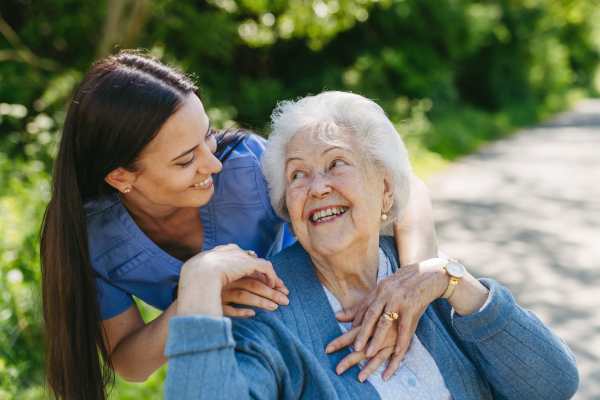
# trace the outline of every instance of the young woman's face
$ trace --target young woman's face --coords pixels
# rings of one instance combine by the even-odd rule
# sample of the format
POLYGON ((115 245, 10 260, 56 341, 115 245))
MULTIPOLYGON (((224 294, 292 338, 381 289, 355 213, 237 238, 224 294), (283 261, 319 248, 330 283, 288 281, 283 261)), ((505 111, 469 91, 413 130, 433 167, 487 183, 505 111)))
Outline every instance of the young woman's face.
POLYGON ((195 94, 190 94, 178 111, 169 118, 144 152, 140 161, 141 167, 133 179, 131 192, 125 195, 129 201, 134 201, 143 207, 144 204, 157 206, 178 207, 199 207, 206 204, 214 193, 212 176, 221 170, 222 164, 214 155, 217 145, 215 138, 210 129, 210 121, 199 98, 195 94))

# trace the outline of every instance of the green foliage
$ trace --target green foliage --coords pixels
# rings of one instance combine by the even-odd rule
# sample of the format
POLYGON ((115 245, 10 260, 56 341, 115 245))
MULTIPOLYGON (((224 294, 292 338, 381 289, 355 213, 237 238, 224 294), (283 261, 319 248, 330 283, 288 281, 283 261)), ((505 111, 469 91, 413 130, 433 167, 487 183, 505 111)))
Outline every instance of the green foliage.
MULTIPOLYGON (((277 101, 329 90, 349 90, 375 99, 389 114, 408 146, 417 174, 424 176, 458 156, 475 150, 481 143, 502 137, 517 127, 543 119, 579 98, 599 93, 600 7, 595 0, 206 0, 120 0, 109 3, 124 6, 119 14, 110 9, 108 0, 7 0, 0 3, 0 232, 0 399, 42 399, 45 395, 41 385, 43 347, 40 315, 38 230, 49 191, 49 178, 58 136, 70 94, 95 59, 121 48, 141 48, 195 76, 202 91, 203 102, 216 128, 242 123, 260 131, 266 129, 270 113, 277 101)), ((163 367, 144 384, 127 383, 119 378, 112 399, 162 398, 161 387, 165 372, 163 367)), ((147 322, 158 314, 140 303, 147 322)))

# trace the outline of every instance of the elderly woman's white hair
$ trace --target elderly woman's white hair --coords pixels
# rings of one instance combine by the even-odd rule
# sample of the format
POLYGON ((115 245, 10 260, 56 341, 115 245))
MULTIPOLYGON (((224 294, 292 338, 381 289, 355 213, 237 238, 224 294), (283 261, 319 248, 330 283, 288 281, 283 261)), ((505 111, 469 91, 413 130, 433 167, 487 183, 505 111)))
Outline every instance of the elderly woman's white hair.
POLYGON ((285 174, 285 163, 288 147, 293 137, 299 132, 310 131, 314 133, 317 141, 335 142, 336 127, 350 132, 370 164, 387 177, 394 191, 393 206, 387 213, 388 217, 383 226, 400 218, 408 200, 411 169, 405 145, 395 128, 381 107, 371 100, 356 94, 331 91, 293 101, 283 101, 278 104, 271 117, 271 132, 268 140, 269 144, 262 158, 262 170, 268 185, 270 200, 275 212, 286 221, 290 221, 286 200, 286 192, 287 182, 285 174))

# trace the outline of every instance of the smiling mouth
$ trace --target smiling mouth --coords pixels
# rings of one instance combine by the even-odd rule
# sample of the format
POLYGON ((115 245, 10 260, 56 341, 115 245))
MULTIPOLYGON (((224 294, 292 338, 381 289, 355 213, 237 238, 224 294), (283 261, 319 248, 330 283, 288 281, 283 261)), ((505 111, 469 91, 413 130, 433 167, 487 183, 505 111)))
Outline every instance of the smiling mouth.
POLYGON ((348 207, 333 207, 318 211, 314 213, 309 217, 314 223, 325 222, 330 220, 339 216, 347 211, 348 207))
POLYGON ((189 187, 197 187, 204 186, 210 182, 211 178, 210 175, 206 180, 199 183, 195 184, 189 187))

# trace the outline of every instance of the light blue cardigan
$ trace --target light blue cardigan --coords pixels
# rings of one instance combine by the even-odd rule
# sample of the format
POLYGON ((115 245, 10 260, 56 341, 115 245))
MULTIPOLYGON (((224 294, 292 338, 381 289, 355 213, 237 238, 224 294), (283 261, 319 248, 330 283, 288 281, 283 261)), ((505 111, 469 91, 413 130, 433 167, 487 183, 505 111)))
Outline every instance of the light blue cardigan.
MULTIPOLYGON (((362 384, 357 381, 359 369, 356 365, 340 376, 333 369, 350 352, 347 348, 328 355, 324 351, 327 344, 342 333, 313 267, 308 254, 298 243, 271 258, 277 273, 289 289, 290 304, 272 312, 256 309, 256 316, 247 320, 199 316, 173 317, 169 324, 169 335, 165 352, 170 358, 164 390, 165 399, 224 399, 379 399, 378 393, 368 381, 362 384)), ((468 399, 570 399, 578 389, 578 373, 575 359, 566 344, 532 313, 517 306, 510 292, 492 279, 480 279, 490 292, 488 300, 479 312, 467 317, 455 315, 447 300, 439 299, 430 304, 420 321, 416 333, 435 360, 455 400, 468 399)), ((393 238, 381 236, 380 245, 393 264, 394 270, 398 268, 398 258, 393 238)))

